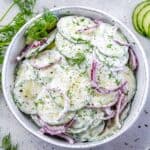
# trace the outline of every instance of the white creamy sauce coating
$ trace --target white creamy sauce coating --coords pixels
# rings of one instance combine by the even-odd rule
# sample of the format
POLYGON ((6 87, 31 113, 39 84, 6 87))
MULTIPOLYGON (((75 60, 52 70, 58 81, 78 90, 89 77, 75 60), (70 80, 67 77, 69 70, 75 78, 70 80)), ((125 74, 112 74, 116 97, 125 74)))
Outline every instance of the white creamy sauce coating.
MULTIPOLYGON (((60 18, 57 24, 57 28, 48 39, 49 44, 53 41, 54 43, 54 47, 50 49, 44 49, 48 44, 48 43, 35 51, 31 51, 32 57, 26 58, 20 62, 17 68, 13 92, 14 100, 21 111, 32 116, 33 119, 37 125, 41 126, 35 116, 37 115, 46 123, 52 126, 55 125, 63 125, 73 119, 75 119, 75 122, 66 132, 75 138, 77 142, 97 141, 116 133, 118 129, 115 123, 113 123, 113 119, 108 121, 108 122, 112 121, 110 129, 104 118, 109 116, 103 108, 115 103, 119 93, 116 92, 105 94, 98 93, 91 85, 91 72, 93 60, 96 60, 99 64, 96 69, 95 77, 97 86, 110 90, 116 89, 125 82, 128 83, 124 86, 125 100, 126 106, 124 111, 120 114, 120 121, 122 125, 129 112, 131 100, 132 100, 136 90, 136 80, 134 72, 128 67, 129 54, 128 53, 128 43, 125 37, 117 27, 110 24, 101 22, 96 23, 96 21, 86 17, 80 16, 67 16, 60 18), (93 105, 93 109, 89 107, 93 105), (121 44, 117 43, 116 41, 120 42, 121 44)), ((111 110, 116 111, 116 106, 114 107, 110 107, 111 110)))

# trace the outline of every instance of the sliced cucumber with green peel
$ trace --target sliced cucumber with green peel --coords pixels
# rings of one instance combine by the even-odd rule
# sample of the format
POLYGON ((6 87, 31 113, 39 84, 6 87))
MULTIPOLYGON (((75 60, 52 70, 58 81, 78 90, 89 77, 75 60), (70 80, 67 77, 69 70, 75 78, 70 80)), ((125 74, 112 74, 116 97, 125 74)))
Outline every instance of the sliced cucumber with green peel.
POLYGON ((146 6, 150 4, 150 1, 148 0, 146 1, 144 1, 138 4, 135 8, 133 12, 132 18, 132 22, 134 27, 136 31, 143 35, 145 35, 144 31, 140 29, 142 28, 139 27, 140 24, 142 24, 142 21, 139 21, 138 18, 139 14, 146 6))
POLYGON ((150 26, 149 24, 148 31, 149 36, 150 34, 150 26))
POLYGON ((145 34, 145 31, 143 27, 143 21, 145 17, 144 17, 146 13, 150 10, 150 3, 146 3, 148 4, 144 7, 143 8, 139 13, 137 17, 137 24, 140 30, 145 34))
POLYGON ((149 26, 150 28, 150 10, 144 15, 143 20, 143 21, 142 25, 147 36, 150 37, 149 26))
POLYGON ((145 4, 146 6, 148 2, 146 1, 139 3, 135 8, 132 16, 132 20, 134 27, 136 30, 138 32, 142 34, 143 34, 139 28, 137 24, 137 18, 138 14, 143 8, 144 6, 145 8, 145 4))

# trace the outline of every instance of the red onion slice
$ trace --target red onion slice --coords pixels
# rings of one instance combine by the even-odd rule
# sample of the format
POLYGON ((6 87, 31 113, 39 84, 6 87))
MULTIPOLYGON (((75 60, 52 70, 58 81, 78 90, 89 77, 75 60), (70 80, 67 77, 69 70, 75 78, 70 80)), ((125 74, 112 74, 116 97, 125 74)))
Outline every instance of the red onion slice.
POLYGON ((96 75, 97 61, 95 60, 93 60, 91 68, 91 80, 95 82, 96 82, 96 75))
POLYGON ((17 56, 16 60, 17 58, 17 62, 18 61, 22 60, 26 55, 28 51, 30 51, 32 49, 39 47, 43 45, 47 42, 47 38, 44 38, 40 41, 35 41, 31 44, 30 45, 26 45, 22 50, 20 56, 17 56))
POLYGON ((114 112, 116 111, 111 110, 110 106, 109 108, 105 108, 103 109, 105 112, 107 116, 106 116, 100 119, 104 120, 108 120, 114 118, 116 113, 114 112))
POLYGON ((94 23, 98 25, 98 26, 102 23, 104 22, 100 19, 94 19, 94 21, 93 19, 94 23))
POLYGON ((116 114, 115 118, 116 124, 119 128, 121 128, 121 124, 120 123, 119 118, 121 107, 122 102, 124 101, 125 97, 124 92, 123 94, 120 90, 119 92, 118 103, 117 102, 116 109, 116 114))
POLYGON ((50 126, 47 125, 43 126, 40 130, 41 132, 45 134, 52 135, 52 136, 55 135, 60 135, 58 134, 65 133, 66 132, 66 128, 64 126, 60 126, 56 127, 57 126, 50 126))
POLYGON ((132 70, 135 71, 137 70, 138 66, 138 60, 136 55, 132 48, 130 48, 129 51, 129 63, 131 67, 132 70))
POLYGON ((59 137, 67 141, 68 143, 73 144, 75 143, 75 140, 69 135, 65 133, 57 135, 59 137))
POLYGON ((114 40, 114 42, 121 46, 125 46, 130 47, 132 45, 128 43, 123 43, 117 40, 114 40))
POLYGON ((105 117, 99 118, 102 120, 108 120, 114 118, 116 113, 114 111, 112 114, 105 117))
POLYGON ((109 107, 107 108, 105 108, 103 109, 107 115, 111 115, 114 111, 109 107))
POLYGON ((67 131, 58 130, 54 131, 47 129, 49 128, 44 127, 39 130, 44 134, 51 135, 52 136, 56 136, 61 138, 67 141, 69 142, 67 143, 74 144, 75 142, 75 141, 72 137, 65 133, 67 131))
POLYGON ((129 49, 129 63, 131 67, 131 68, 134 72, 137 68, 138 66, 138 60, 136 55, 132 47, 132 44, 128 43, 123 43, 117 40, 114 40, 114 42, 115 42, 121 46, 127 46, 129 49))
POLYGON ((87 27, 83 29, 78 30, 76 31, 80 33, 84 32, 88 32, 93 31, 91 30, 98 28, 96 27, 100 27, 98 26, 103 22, 100 20, 96 19, 94 20, 93 20, 95 24, 95 25, 87 27))
POLYGON ((128 103, 127 99, 125 98, 122 102, 120 110, 120 113, 122 113, 122 112, 125 108, 128 103))
POLYGON ((38 65, 35 63, 33 62, 35 61, 31 62, 31 64, 32 66, 37 69, 46 69, 55 65, 56 64, 60 63, 62 58, 60 57, 61 58, 57 60, 53 63, 49 63, 44 65, 38 65))
POLYGON ((52 136, 56 136, 62 138, 67 141, 69 142, 67 143, 74 144, 75 142, 75 141, 71 136, 66 133, 66 130, 71 127, 72 127, 73 123, 74 125, 75 120, 73 119, 72 118, 69 122, 64 125, 58 126, 51 126, 45 123, 44 126, 39 130, 44 134, 50 135, 52 136))
POLYGON ((72 127, 76 120, 73 118, 69 121, 69 122, 64 125, 67 129, 72 127))
POLYGON ((35 41, 31 44, 25 47, 22 51, 20 55, 20 56, 17 57, 18 62, 19 61, 25 58, 25 57, 28 58, 32 56, 33 56, 34 53, 38 51, 39 52, 43 50, 45 48, 53 41, 54 41, 56 33, 57 33, 57 30, 55 29, 51 32, 50 32, 49 36, 47 38, 43 38, 43 39, 39 41, 35 41))

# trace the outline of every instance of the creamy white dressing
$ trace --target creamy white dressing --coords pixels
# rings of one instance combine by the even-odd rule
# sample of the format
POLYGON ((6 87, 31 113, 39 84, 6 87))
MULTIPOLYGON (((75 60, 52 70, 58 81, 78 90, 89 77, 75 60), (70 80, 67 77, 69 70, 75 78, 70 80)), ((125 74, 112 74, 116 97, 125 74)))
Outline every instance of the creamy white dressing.
MULTIPOLYGON (((13 91, 14 99, 19 109, 23 112, 32 116, 35 123, 39 125, 38 119, 33 116, 37 116, 45 123, 52 126, 55 125, 59 126, 67 123, 72 119, 76 120, 74 124, 66 130, 66 133, 75 138, 77 142, 97 141, 117 133, 118 128, 114 120, 117 112, 118 96, 118 91, 107 93, 106 94, 98 92, 97 88, 102 88, 105 90, 112 90, 117 88, 126 82, 126 85, 120 90, 124 90, 125 98, 121 104, 129 105, 128 103, 132 100, 136 90, 136 80, 134 72, 128 67, 129 54, 128 53, 127 40, 117 27, 104 22, 98 23, 93 19, 81 16, 69 16, 60 18, 57 24, 57 27, 48 38, 48 43, 40 47, 36 50, 35 49, 27 54, 31 56, 20 62, 17 68, 13 91), (92 78, 92 64, 94 60, 99 64, 96 68, 94 81, 92 78), (111 119, 105 119, 110 117, 110 115, 106 108, 115 113, 114 114, 111 119), (44 48, 53 42, 54 42, 54 47, 50 49, 46 49, 44 48), (96 82, 97 87, 92 86, 92 82, 96 82), (120 45, 114 40, 118 41, 125 45, 120 45), (111 127, 107 126, 110 121, 111 127)), ((120 114, 119 117, 121 125, 123 125, 123 122, 128 115, 129 111, 129 107, 125 107, 120 114)))

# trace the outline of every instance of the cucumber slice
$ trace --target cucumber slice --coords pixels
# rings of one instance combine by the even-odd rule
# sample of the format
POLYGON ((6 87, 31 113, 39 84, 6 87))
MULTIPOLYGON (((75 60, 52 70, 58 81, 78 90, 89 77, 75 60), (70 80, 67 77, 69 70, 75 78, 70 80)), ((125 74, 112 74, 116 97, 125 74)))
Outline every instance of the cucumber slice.
POLYGON ((50 33, 46 42, 47 43, 45 43, 42 45, 39 44, 38 46, 34 47, 34 46, 28 49, 27 52, 26 52, 22 55, 25 55, 25 58, 29 58, 36 55, 40 52, 42 51, 50 44, 54 41, 57 31, 56 29, 54 30, 50 33))
POLYGON ((37 96, 41 90, 42 86, 40 83, 35 80, 25 80, 19 83, 20 84, 15 85, 14 90, 14 99, 17 105, 21 111, 27 114, 35 114, 37 113, 36 109, 35 100, 37 97, 37 96))
POLYGON ((91 89, 91 93, 90 91, 91 95, 91 99, 89 103, 91 106, 96 107, 103 107, 108 105, 114 102, 114 100, 115 102, 117 98, 117 94, 116 93, 106 94, 101 94, 96 92, 95 90, 91 89))
POLYGON ((121 72, 117 71, 119 72, 115 71, 111 71, 110 68, 104 65, 105 66, 100 67, 102 68, 97 69, 96 76, 98 85, 99 85, 104 88, 111 90, 116 89, 120 84, 121 86, 122 81, 121 74, 122 76, 121 72))
POLYGON ((148 31, 148 35, 150 35, 150 26, 149 24, 148 31))
POLYGON ((125 37, 124 36, 119 30, 116 26, 113 26, 107 23, 101 23, 101 24, 97 29, 95 33, 95 35, 93 39, 91 40, 91 44, 97 48, 98 48, 100 52, 106 56, 112 57, 116 57, 119 58, 125 56, 128 51, 128 46, 124 46, 117 43, 115 42, 118 41, 121 43, 127 44, 128 43, 125 37))
POLYGON ((149 4, 149 0, 146 1, 144 1, 138 4, 135 8, 133 12, 132 18, 132 22, 134 26, 134 27, 136 30, 138 32, 143 35, 144 35, 143 30, 142 32, 138 25, 138 18, 137 20, 139 12, 148 4, 149 4))
POLYGON ((54 66, 46 68, 46 69, 39 70, 37 71, 38 73, 37 80, 41 83, 45 85, 46 85, 51 82, 52 82, 52 81, 55 77, 58 72, 60 67, 58 65, 54 65, 54 66))
POLYGON ((144 6, 138 14, 137 19, 137 24, 140 30, 145 34, 145 29, 144 31, 143 24, 144 16, 150 9, 150 3, 146 3, 148 4, 144 6))
POLYGON ((52 65, 59 62, 60 61, 62 57, 56 50, 56 48, 54 48, 50 50, 47 50, 41 53, 36 57, 30 59, 30 62, 32 66, 38 69, 39 67, 39 69, 42 68, 44 69, 44 66, 52 65))
POLYGON ((84 53, 90 50, 88 49, 90 48, 89 45, 85 44, 76 44, 71 42, 66 39, 59 33, 57 33, 56 35, 56 39, 55 43, 56 41, 56 46, 60 53, 66 57, 69 58, 75 58, 78 53, 84 53))
POLYGON ((79 110, 76 115, 74 119, 76 120, 72 127, 69 130, 68 128, 68 133, 75 134, 77 134, 85 132, 91 127, 92 127, 92 126, 96 119, 99 123, 99 119, 101 123, 103 121, 100 118, 104 116, 104 113, 102 111, 98 110, 96 110, 84 108, 84 109, 79 110))
POLYGON ((143 19, 143 23, 142 26, 143 24, 143 28, 145 32, 145 33, 149 38, 150 36, 149 32, 150 20, 150 10, 148 11, 147 11, 143 18, 145 19, 143 19))
POLYGON ((97 135, 97 140, 101 140, 106 139, 106 138, 111 136, 115 134, 117 134, 115 133, 119 131, 119 130, 115 123, 112 121, 111 122, 111 126, 109 126, 107 125, 103 131, 98 137, 97 135))
POLYGON ((120 121, 122 125, 123 123, 128 116, 131 108, 131 103, 128 103, 124 110, 121 114, 120 117, 120 121))
POLYGON ((15 84, 17 84, 23 81, 24 80, 31 80, 29 79, 35 80, 37 78, 38 74, 37 75, 37 70, 33 68, 30 64, 31 63, 27 60, 25 60, 21 63, 20 63, 16 71, 16 75, 15 84))
POLYGON ((101 62, 107 66, 111 67, 115 67, 119 68, 125 66, 127 63, 129 58, 129 54, 127 53, 123 56, 119 58, 117 57, 109 57, 102 54, 99 50, 100 49, 96 49, 94 50, 96 54, 96 55, 100 62, 101 62))
POLYGON ((120 71, 112 71, 106 67, 101 67, 97 73, 97 81, 100 86, 110 90, 115 89, 120 85, 125 82, 127 82, 126 86, 125 87, 124 92, 125 92, 127 97, 127 101, 130 101, 133 97, 135 93, 136 89, 136 82, 135 77, 132 71, 128 67, 124 67, 124 69, 120 71))
POLYGON ((68 67, 64 68, 58 65, 57 67, 56 65, 56 73, 54 77, 53 77, 51 82, 50 85, 52 88, 58 88, 65 92, 67 92, 75 77, 77 77, 79 75, 78 70, 73 70, 72 68, 68 67))
POLYGON ((86 106, 90 99, 88 90, 90 86, 90 82, 88 78, 87 78, 85 74, 80 74, 73 79, 67 92, 67 94, 70 100, 70 111, 73 111, 78 110, 84 107, 85 106, 86 106))
POLYGON ((31 115, 31 118, 34 123, 39 127, 42 127, 43 125, 43 123, 39 121, 39 117, 36 115, 31 115))
POLYGON ((41 53, 35 58, 31 58, 29 61, 32 66, 36 69, 38 77, 37 75, 37 77, 40 82, 44 84, 46 84, 51 81, 56 74, 57 70, 59 69, 58 66, 59 63, 62 63, 63 58, 62 55, 61 56, 57 50, 56 52, 56 48, 55 48, 51 50, 47 50, 41 53), (50 67, 45 67, 48 66, 50 67))
POLYGON ((37 108, 37 112, 40 118, 47 123, 53 125, 57 125, 66 123, 71 119, 73 118, 74 114, 74 112, 70 113, 67 113, 69 106, 69 101, 67 97, 66 97, 64 93, 58 89, 50 89, 44 88, 40 93, 37 98, 36 101, 37 108), (59 107, 55 102, 56 101, 58 101, 56 102, 64 107, 59 107), (55 98, 55 101, 54 100, 55 98))
POLYGON ((60 33, 67 39, 73 42, 74 43, 86 43, 90 41, 93 36, 95 29, 95 28, 89 32, 84 32, 84 29, 90 28, 95 26, 96 24, 89 18, 81 16, 68 16, 64 17, 60 18, 60 19, 57 24, 57 26, 59 33, 60 33))
POLYGON ((125 87, 125 91, 127 98, 127 100, 128 102, 132 100, 133 96, 135 95, 136 89, 136 81, 135 76, 131 69, 130 69, 127 67, 125 67, 125 68, 121 74, 120 73, 122 80, 123 81, 127 81, 127 85, 125 87))
POLYGON ((102 122, 97 126, 94 128, 89 128, 85 133, 81 134, 80 135, 79 139, 81 140, 79 141, 86 142, 88 141, 89 142, 95 141, 98 141, 100 135, 104 130, 105 126, 105 122, 104 121, 100 121, 102 122))

